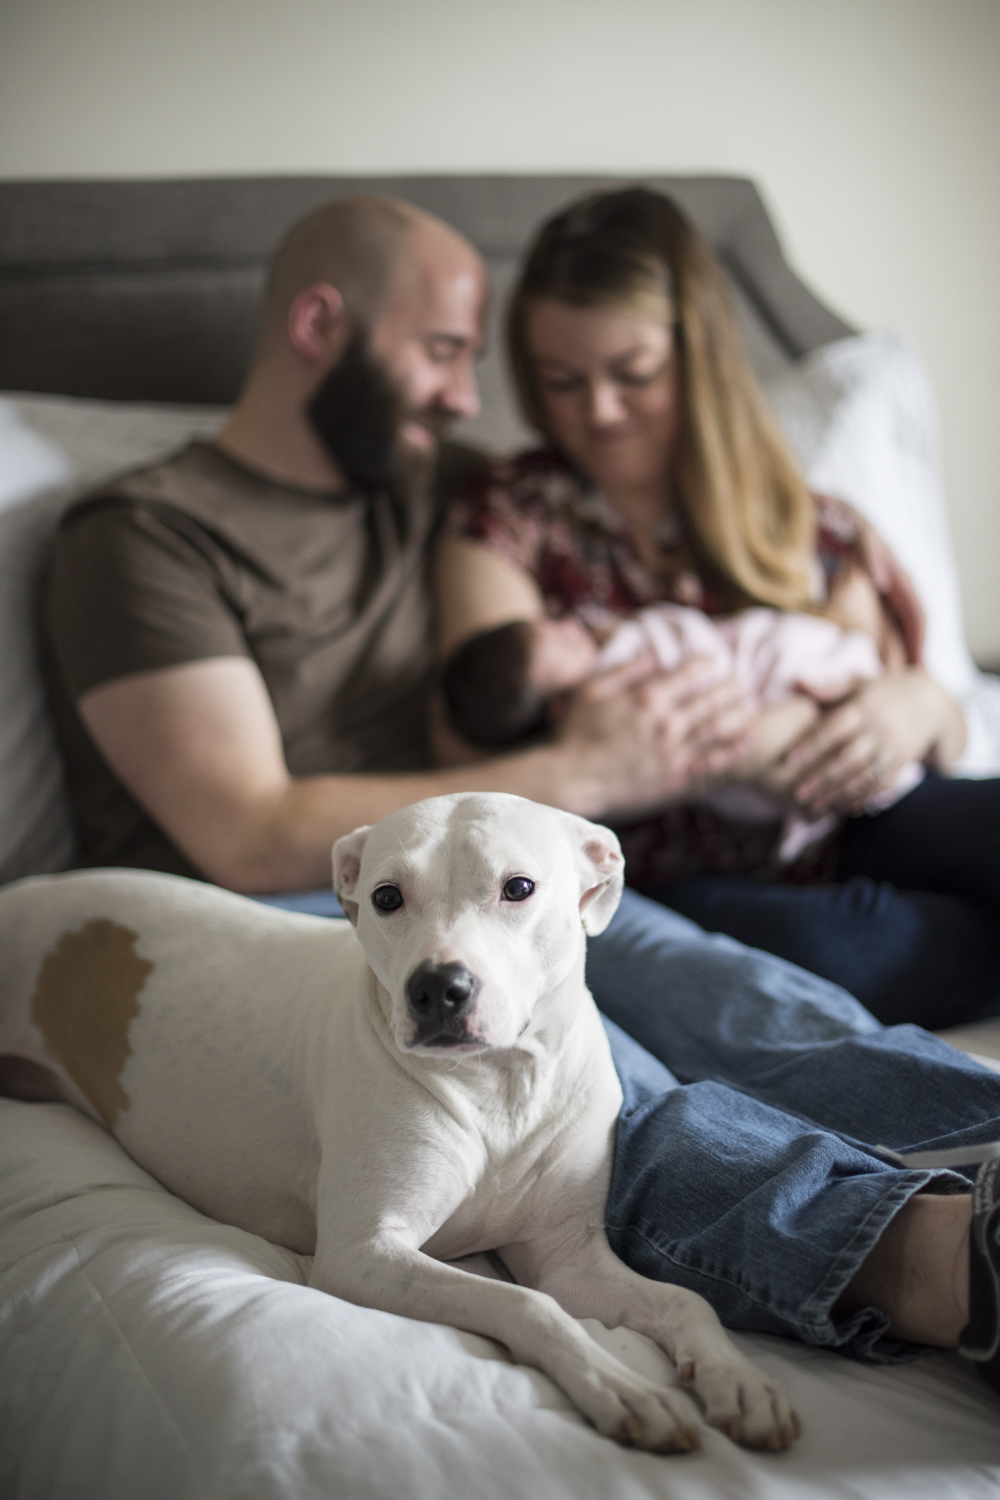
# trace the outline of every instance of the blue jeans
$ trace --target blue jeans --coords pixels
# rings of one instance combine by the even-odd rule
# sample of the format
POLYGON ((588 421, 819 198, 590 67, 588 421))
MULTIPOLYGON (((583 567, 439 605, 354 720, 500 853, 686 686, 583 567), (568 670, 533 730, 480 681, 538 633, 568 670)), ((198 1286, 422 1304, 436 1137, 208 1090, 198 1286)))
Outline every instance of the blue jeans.
MULTIPOLYGON (((705 1296, 730 1327, 783 1334, 883 1363, 912 1358, 924 1351, 886 1336, 887 1318, 872 1308, 838 1320, 833 1307, 890 1220, 916 1191, 968 1191, 968 1179, 955 1172, 899 1169, 872 1154, 871 1146, 931 1149, 1000 1137, 1000 1078, 912 1025, 885 1029, 848 993, 781 960, 717 935, 628 890, 609 929, 588 943, 587 980, 603 1012, 624 1094, 607 1215, 608 1236, 621 1259, 646 1276, 687 1286, 705 1296)), ((277 905, 340 915, 331 892, 273 899, 277 905)))
POLYGON ((848 820, 844 825, 836 883, 800 887, 708 875, 665 885, 647 893, 713 932, 721 932, 796 963, 844 987, 887 1025, 906 1020, 937 1029, 1000 1013, 1000 779, 952 780, 933 775, 887 812, 848 820))

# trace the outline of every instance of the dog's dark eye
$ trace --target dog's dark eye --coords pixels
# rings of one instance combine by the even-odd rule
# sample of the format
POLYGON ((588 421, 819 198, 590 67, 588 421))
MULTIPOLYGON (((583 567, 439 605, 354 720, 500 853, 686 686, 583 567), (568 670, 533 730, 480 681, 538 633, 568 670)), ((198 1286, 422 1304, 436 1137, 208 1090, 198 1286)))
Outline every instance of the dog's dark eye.
POLYGON ((372 893, 371 900, 374 907, 378 910, 384 912, 391 912, 400 908, 403 904, 402 894, 396 886, 389 884, 385 884, 375 889, 372 893))
POLYGON ((511 878, 504 884, 502 892, 503 899, 513 902, 519 902, 528 898, 533 892, 535 888, 535 883, 526 877, 517 876, 511 878))

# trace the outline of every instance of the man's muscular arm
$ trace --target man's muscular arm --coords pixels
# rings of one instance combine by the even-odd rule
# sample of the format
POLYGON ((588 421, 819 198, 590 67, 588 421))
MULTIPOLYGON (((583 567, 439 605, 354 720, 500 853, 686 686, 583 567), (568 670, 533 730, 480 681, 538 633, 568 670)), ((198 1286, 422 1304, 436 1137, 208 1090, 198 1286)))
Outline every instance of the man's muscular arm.
MULTIPOLYGON (((278 724, 263 680, 253 661, 231 655, 122 677, 84 693, 77 705, 91 737, 119 779, 196 866, 213 882, 247 893, 311 888, 330 883, 330 848, 337 837, 420 798, 466 790, 506 791, 597 818, 610 809, 639 812, 675 796, 678 767, 703 755, 707 770, 714 766, 718 703, 710 734, 705 726, 706 695, 695 691, 698 667, 666 679, 649 678, 649 663, 629 664, 590 683, 571 708, 558 742, 473 765, 405 775, 325 775, 294 779, 286 768, 278 724)), ((735 734, 743 727, 742 708, 732 716, 735 734)))

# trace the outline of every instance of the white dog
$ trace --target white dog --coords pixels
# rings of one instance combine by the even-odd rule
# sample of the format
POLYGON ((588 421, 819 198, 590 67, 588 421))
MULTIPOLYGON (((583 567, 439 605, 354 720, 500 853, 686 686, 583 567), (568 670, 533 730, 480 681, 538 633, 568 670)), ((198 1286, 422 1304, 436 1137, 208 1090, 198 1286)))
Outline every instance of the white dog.
POLYGON ((314 1256, 311 1285, 357 1303, 494 1337, 520 1362, 545 1370, 602 1434, 660 1452, 698 1446, 698 1419, 684 1394, 632 1373, 587 1336, 577 1317, 638 1330, 659 1343, 703 1402, 708 1421, 753 1446, 787 1447, 798 1426, 782 1390, 738 1353, 707 1303, 692 1292, 640 1278, 613 1255, 603 1228, 621 1093, 600 1019, 584 983, 585 933, 603 931, 621 898, 622 860, 615 835, 582 819, 510 796, 467 794, 424 801, 339 840, 334 851, 334 885, 352 924, 288 915, 199 883, 150 873, 102 871, 28 880, 0 892, 0 1089, 19 1096, 64 1098, 106 1125, 132 1156, 168 1188, 212 1216, 314 1256), (482 1251, 497 1251, 514 1281, 480 1278, 449 1262, 482 1251))

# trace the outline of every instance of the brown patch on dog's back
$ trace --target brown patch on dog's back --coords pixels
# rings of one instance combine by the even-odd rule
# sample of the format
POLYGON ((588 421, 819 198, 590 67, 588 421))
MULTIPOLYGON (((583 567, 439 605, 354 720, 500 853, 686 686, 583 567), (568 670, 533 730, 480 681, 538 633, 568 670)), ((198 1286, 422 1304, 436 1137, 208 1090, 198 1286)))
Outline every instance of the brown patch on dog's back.
POLYGON ((75 932, 66 933, 42 963, 32 1000, 31 1013, 53 1058, 57 1060, 89 1100, 109 1129, 113 1129, 120 1112, 131 1103, 119 1080, 131 1050, 127 1034, 132 1020, 139 1014, 139 996, 154 965, 136 953, 137 934, 107 919, 94 919, 75 932))

